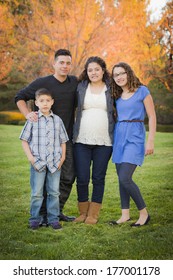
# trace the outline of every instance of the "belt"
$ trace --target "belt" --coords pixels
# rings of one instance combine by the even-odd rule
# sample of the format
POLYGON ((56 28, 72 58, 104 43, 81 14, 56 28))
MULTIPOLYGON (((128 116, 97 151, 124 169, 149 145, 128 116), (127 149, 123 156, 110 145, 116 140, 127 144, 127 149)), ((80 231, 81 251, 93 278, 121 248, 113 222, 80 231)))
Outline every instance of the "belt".
POLYGON ((129 123, 134 122, 144 122, 144 120, 139 120, 133 119, 135 120, 123 120, 118 122, 131 122, 129 123))

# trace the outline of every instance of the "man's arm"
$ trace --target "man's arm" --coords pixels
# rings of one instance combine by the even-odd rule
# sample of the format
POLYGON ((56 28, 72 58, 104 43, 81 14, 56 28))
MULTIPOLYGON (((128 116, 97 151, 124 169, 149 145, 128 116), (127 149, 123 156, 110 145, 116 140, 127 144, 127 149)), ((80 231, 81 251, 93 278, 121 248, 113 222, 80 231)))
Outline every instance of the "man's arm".
POLYGON ((37 79, 27 86, 19 91, 16 95, 15 98, 15 102, 20 111, 25 117, 27 119, 31 121, 37 121, 37 113, 33 111, 31 112, 28 105, 27 106, 27 101, 34 100, 35 100, 35 94, 36 90, 42 87, 42 83, 41 85, 42 80, 39 78, 37 79))
POLYGON ((18 108, 20 111, 25 117, 27 119, 31 121, 36 121, 38 120, 38 116, 37 112, 33 112, 35 111, 30 112, 26 102, 23 100, 19 100, 18 102, 17 100, 17 104, 16 102, 18 108))

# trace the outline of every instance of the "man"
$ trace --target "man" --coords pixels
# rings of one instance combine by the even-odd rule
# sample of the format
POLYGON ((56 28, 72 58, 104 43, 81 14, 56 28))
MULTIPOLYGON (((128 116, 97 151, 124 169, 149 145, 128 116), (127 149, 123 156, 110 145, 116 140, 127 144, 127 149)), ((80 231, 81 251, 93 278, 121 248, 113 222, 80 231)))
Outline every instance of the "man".
MULTIPOLYGON (((30 112, 26 102, 30 100, 35 99, 35 92, 41 88, 45 88, 51 92, 53 96, 54 102, 52 109, 53 113, 58 115, 62 119, 66 129, 69 139, 66 146, 66 159, 63 165, 61 170, 60 185, 60 215, 59 219, 62 221, 72 221, 76 217, 69 217, 64 215, 62 211, 65 204, 70 194, 75 178, 73 156, 72 132, 73 128, 75 106, 76 102, 76 90, 78 82, 76 77, 69 74, 71 69, 72 57, 70 51, 65 49, 60 49, 55 52, 53 67, 54 67, 54 74, 36 79, 36 80, 18 92, 15 97, 15 101, 20 111, 28 120, 33 121, 37 121, 37 111, 30 112)), ((41 213, 44 217, 43 221, 43 225, 45 224, 46 214, 46 191, 45 193, 41 213)))

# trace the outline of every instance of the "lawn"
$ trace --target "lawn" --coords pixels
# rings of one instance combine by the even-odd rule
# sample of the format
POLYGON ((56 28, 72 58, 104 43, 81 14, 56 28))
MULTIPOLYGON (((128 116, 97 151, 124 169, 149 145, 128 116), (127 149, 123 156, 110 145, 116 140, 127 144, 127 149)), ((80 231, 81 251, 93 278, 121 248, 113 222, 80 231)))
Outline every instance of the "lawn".
MULTIPOLYGON (((117 178, 114 165, 110 161, 107 173, 104 199, 99 221, 96 225, 92 225, 68 223, 62 223, 63 227, 63 231, 56 231, 50 228, 41 228, 35 231, 28 229, 29 208, 30 200, 29 169, 29 165, 22 149, 20 140, 18 139, 22 126, 0 125, 0 131, 1 135, 0 142, 1 172, 0 176, 1 180, 0 229, 0 259, 5 260, 114 260, 173 260, 173 133, 163 133, 157 132, 155 144, 155 155, 146 158, 143 167, 138 167, 133 179, 138 183, 147 204, 148 209, 151 216, 151 220, 149 224, 140 228, 131 228, 129 223, 119 226, 113 226, 108 225, 108 221, 112 219, 117 219, 121 213, 117 178)), ((75 184, 64 210, 64 214, 74 215, 78 215, 75 184)), ((133 201, 131 204, 131 214, 132 222, 136 221, 138 217, 138 213, 133 201)))

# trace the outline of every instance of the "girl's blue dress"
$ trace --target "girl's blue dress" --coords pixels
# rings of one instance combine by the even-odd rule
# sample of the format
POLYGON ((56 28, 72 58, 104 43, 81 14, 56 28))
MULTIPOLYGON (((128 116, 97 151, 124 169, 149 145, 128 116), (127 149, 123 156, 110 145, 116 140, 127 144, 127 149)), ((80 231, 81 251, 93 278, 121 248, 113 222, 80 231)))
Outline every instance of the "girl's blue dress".
POLYGON ((124 162, 138 165, 142 165, 144 160, 145 150, 145 133, 146 135, 145 127, 143 122, 121 122, 124 120, 144 120, 146 113, 145 107, 143 102, 146 96, 150 94, 148 88, 144 86, 140 86, 136 91, 130 98, 125 100, 120 97, 120 98, 116 100, 116 106, 118 118, 115 126, 114 135, 113 153, 112 160, 115 163, 120 163, 124 162))

